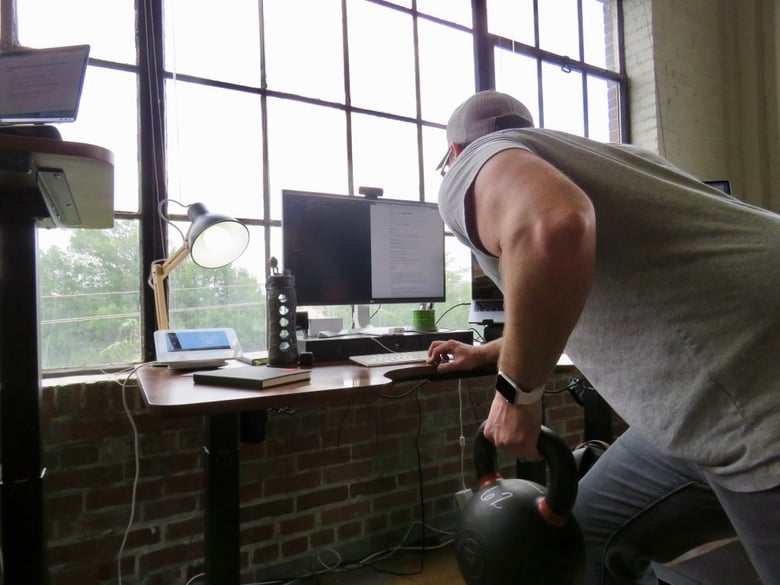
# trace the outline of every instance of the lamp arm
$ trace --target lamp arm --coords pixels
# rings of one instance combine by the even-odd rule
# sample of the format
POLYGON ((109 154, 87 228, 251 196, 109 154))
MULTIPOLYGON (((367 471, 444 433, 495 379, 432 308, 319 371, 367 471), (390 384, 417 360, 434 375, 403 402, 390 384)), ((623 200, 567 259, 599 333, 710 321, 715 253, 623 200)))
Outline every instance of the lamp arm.
POLYGON ((166 260, 162 264, 155 265, 160 267, 159 272, 163 279, 167 278, 174 269, 186 258, 190 251, 189 244, 185 241, 180 248, 179 248, 166 260))
POLYGON ((171 255, 168 259, 161 263, 156 263, 152 265, 152 270, 151 277, 155 303, 157 326, 158 330, 164 330, 169 328, 168 311, 164 285, 164 281, 177 266, 185 259, 189 252, 189 245, 185 240, 185 243, 171 255))

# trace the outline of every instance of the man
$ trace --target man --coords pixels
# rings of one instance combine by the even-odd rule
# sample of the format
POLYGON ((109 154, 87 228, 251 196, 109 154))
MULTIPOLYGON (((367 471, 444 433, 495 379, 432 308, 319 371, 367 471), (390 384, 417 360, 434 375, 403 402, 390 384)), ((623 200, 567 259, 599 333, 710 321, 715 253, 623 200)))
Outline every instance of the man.
POLYGON ((780 584, 780 279, 780 216, 745 204, 708 187, 652 153, 627 145, 607 145, 559 132, 535 128, 526 106, 506 94, 491 91, 475 94, 455 110, 447 126, 448 151, 440 167, 450 166, 439 191, 440 214, 456 236, 473 250, 482 268, 504 292, 506 318, 503 337, 478 347, 450 341, 433 343, 428 353, 441 372, 468 369, 490 361, 498 364, 497 389, 485 429, 486 438, 522 459, 537 459, 536 442, 542 417, 541 390, 563 350, 630 427, 581 481, 575 512, 587 542, 587 584, 655 583, 648 563, 669 560, 692 546, 736 532, 766 584, 780 584))

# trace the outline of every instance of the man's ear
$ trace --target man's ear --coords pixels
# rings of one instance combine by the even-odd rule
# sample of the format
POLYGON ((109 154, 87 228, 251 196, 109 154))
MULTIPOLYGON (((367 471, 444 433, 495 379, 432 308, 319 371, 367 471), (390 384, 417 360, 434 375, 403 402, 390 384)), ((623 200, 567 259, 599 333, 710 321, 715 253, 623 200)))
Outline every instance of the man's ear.
POLYGON ((461 145, 453 143, 450 146, 450 148, 456 158, 461 154, 465 147, 464 145, 461 145))

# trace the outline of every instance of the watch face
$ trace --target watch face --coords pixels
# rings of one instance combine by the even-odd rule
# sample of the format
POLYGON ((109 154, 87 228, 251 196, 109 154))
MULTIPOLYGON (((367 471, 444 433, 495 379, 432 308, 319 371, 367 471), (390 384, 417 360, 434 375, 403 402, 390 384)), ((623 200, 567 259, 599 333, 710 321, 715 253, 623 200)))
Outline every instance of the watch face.
POLYGON ((496 379, 496 390, 503 395, 505 399, 511 403, 515 404, 514 403, 517 391, 513 385, 508 381, 506 379, 503 374, 499 373, 496 379))

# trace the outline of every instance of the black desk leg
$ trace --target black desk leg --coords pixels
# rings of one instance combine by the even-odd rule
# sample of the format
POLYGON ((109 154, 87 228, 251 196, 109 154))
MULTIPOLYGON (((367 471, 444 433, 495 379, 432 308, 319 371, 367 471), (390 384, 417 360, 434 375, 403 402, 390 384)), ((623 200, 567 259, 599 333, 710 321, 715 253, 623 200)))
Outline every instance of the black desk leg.
POLYGON ((609 443, 613 442, 611 407, 594 389, 590 388, 583 393, 582 399, 584 410, 584 441, 599 440, 609 443))
POLYGON ((0 418, 2 473, 2 550, 6 585, 34 585, 48 583, 44 505, 44 498, 39 409, 41 378, 39 360, 37 293, 37 236, 33 217, 26 216, 21 203, 0 208, 0 418))
POLYGON ((240 580, 240 506, 239 483, 240 476, 239 463, 239 413, 206 416, 205 420, 206 452, 205 471, 206 475, 205 530, 205 572, 207 585, 238 585, 240 580))

